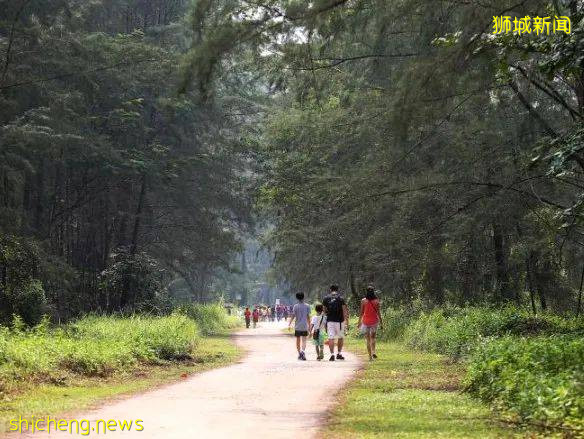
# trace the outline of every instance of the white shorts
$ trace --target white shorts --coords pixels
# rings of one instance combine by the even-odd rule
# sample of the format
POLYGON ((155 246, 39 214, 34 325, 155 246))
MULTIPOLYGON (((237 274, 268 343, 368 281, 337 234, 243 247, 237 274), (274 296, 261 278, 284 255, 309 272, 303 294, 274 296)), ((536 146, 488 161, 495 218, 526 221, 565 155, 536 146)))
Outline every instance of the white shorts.
POLYGON ((345 331, 346 327, 345 323, 337 322, 327 322, 327 334, 329 339, 335 339, 344 338, 345 336, 345 331))

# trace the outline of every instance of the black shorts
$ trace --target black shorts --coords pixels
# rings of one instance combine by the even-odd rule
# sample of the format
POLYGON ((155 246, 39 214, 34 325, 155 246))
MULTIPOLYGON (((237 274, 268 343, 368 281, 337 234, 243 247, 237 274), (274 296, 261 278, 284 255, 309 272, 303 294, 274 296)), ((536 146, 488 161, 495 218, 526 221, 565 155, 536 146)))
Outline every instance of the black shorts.
POLYGON ((304 336, 308 336, 308 331, 303 331, 295 330, 295 336, 297 337, 304 336))

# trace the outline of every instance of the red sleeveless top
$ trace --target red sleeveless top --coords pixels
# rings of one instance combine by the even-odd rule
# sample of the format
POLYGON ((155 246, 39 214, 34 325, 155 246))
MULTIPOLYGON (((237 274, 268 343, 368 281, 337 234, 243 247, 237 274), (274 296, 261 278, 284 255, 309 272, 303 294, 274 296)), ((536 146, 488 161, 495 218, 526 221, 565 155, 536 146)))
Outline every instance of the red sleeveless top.
POLYGON ((378 313, 379 305, 379 299, 369 300, 365 299, 363 305, 364 309, 363 314, 362 323, 366 325, 374 325, 379 323, 378 313))

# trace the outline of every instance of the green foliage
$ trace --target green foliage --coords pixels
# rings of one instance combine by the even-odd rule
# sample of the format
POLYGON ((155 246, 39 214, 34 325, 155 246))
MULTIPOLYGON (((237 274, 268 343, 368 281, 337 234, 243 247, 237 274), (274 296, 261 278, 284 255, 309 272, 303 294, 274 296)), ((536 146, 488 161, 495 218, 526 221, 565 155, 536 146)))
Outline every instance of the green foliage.
POLYGON ((47 320, 30 330, 17 323, 12 330, 0 327, 0 387, 9 385, 21 380, 33 378, 42 381, 58 379, 66 372, 87 375, 107 376, 118 371, 128 371, 140 363, 157 363, 190 359, 197 345, 199 333, 196 323, 185 316, 179 314, 165 317, 148 317, 134 316, 130 318, 89 316, 68 325, 49 330, 47 320))
POLYGON ((463 359, 467 367, 466 388, 472 394, 491 404, 515 421, 530 423, 541 426, 584 429, 584 389, 582 381, 584 374, 584 320, 549 314, 531 315, 527 311, 513 307, 507 307, 499 310, 491 308, 462 308, 450 307, 428 311, 408 309, 388 309, 384 311, 384 322, 387 329, 381 333, 381 338, 398 339, 415 348, 445 354, 455 359, 463 359))
POLYGON ((187 358, 196 346, 198 335, 197 324, 187 317, 179 315, 173 315, 165 317, 157 318, 151 317, 133 316, 128 318, 106 317, 87 317, 68 326, 69 330, 74 339, 111 340, 117 339, 131 350, 134 357, 142 361, 174 360, 187 358))
MULTIPOLYGON (((495 438, 511 438, 513 431, 491 421, 489 409, 469 395, 458 391, 464 370, 456 364, 452 364, 439 355, 414 351, 400 344, 381 341, 377 345, 378 359, 368 364, 351 385, 341 391, 342 403, 335 406, 332 416, 336 421, 325 426, 324 437, 334 437, 371 439, 390 438, 410 439, 495 438)), ((350 351, 366 354, 365 345, 362 341, 348 338, 350 351)))
MULTIPOLYGON (((15 310, 3 284, 41 280, 51 314, 63 321, 89 312, 142 311, 160 312, 169 311, 163 288, 176 278, 186 278, 192 296, 209 291, 218 269, 229 267, 233 254, 239 250, 238 233, 249 221, 249 205, 244 202, 248 187, 241 183, 244 165, 242 154, 228 137, 237 133, 226 118, 220 103, 199 104, 194 93, 177 94, 180 62, 190 34, 183 19, 191 2, 184 0, 153 2, 117 0, 86 2, 59 0, 49 7, 37 1, 11 5, 0 12, 0 58, 4 60, 0 73, 0 317, 5 322, 15 310), (29 246, 36 257, 25 259, 29 246)), ((225 87, 225 94, 230 96, 229 112, 238 113, 232 87, 225 87)))
POLYGON ((27 324, 33 326, 41 322, 43 316, 47 310, 46 308, 47 302, 44 290, 40 281, 36 280, 35 279, 21 289, 17 290, 14 299, 14 312, 22 317, 27 324))
POLYGON ((41 256, 38 248, 31 240, 10 235, 0 235, 0 323, 7 323, 14 313, 19 315, 27 325, 35 325, 40 323, 42 316, 46 311, 46 297, 42 284, 34 277, 38 275, 38 268, 41 256))
POLYGON ((527 311, 513 307, 507 307, 502 309, 482 308, 442 308, 427 312, 423 312, 410 323, 403 331, 403 339, 409 346, 424 350, 428 350, 448 355, 457 358, 468 357, 480 343, 481 339, 508 335, 525 336, 532 336, 542 334, 564 334, 584 332, 584 320, 578 319, 563 318, 552 314, 541 314, 534 316, 527 311))
POLYGON ((229 316, 220 302, 215 304, 196 304, 182 305, 177 308, 177 312, 187 316, 195 321, 203 335, 214 335, 224 333, 229 329, 237 327, 240 323, 238 319, 234 316, 229 316))
POLYGON ((112 261, 109 267, 100 274, 100 289, 103 294, 124 298, 123 306, 131 306, 138 311, 159 312, 164 310, 164 303, 167 295, 163 285, 164 271, 155 259, 144 253, 132 254, 121 248, 119 251, 111 255, 112 261), (163 309, 159 309, 161 305, 163 309))
POLYGON ((416 309, 402 307, 402 308, 387 307, 382 310, 383 330, 378 333, 378 337, 383 340, 391 341, 400 340, 402 339, 407 328, 419 315, 420 311, 414 310, 416 309))
POLYGON ((532 338, 505 337, 479 343, 468 363, 467 388, 472 394, 490 403, 523 422, 572 429, 584 434, 584 337, 564 335, 532 338))

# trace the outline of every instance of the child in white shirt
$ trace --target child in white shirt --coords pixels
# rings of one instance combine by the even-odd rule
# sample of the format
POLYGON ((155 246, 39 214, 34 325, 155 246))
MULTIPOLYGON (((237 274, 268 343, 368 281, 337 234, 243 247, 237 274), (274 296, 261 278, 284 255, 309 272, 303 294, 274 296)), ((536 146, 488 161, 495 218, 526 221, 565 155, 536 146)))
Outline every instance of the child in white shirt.
POLYGON ((324 357, 324 345, 326 330, 326 317, 323 313, 323 305, 318 304, 315 308, 317 315, 313 316, 311 321, 310 330, 316 350, 317 354, 317 360, 321 361, 324 357))

